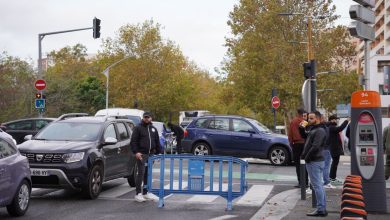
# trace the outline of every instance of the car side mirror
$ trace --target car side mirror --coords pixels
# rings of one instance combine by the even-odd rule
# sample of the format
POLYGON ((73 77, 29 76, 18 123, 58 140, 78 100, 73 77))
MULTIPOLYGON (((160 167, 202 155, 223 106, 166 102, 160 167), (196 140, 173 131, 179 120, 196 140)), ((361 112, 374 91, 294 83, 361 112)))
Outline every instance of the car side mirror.
POLYGON ((248 133, 252 134, 256 134, 257 132, 253 129, 248 129, 248 133))
POLYGON ((32 140, 33 135, 29 134, 31 135, 26 135, 24 138, 25 141, 32 140))
POLYGON ((113 145, 117 143, 118 142, 116 138, 111 137, 107 137, 104 142, 105 145, 113 145))

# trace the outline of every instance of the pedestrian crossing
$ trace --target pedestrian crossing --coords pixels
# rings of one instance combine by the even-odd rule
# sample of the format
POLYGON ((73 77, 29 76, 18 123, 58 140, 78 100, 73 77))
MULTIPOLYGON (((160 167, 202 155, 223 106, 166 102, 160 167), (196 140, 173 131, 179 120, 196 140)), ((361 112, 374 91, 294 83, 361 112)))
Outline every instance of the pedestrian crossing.
MULTIPOLYGON (((264 203, 265 199, 269 196, 273 188, 273 185, 251 185, 243 196, 238 198, 233 201, 233 205, 242 206, 260 207, 264 203)), ((130 187, 127 182, 120 182, 117 184, 112 184, 108 186, 103 185, 102 191, 97 199, 104 200, 125 200, 134 201, 134 197, 136 193, 134 187, 130 187)), ((170 194, 165 197, 164 198, 165 203, 174 202, 184 203, 214 204, 218 203, 222 204, 226 204, 226 200, 222 197, 211 195, 170 194)), ((32 199, 42 197, 49 198, 53 196, 57 197, 62 195, 67 197, 72 196, 76 196, 80 194, 75 192, 76 195, 67 195, 69 191, 61 189, 50 189, 32 188, 32 199)), ((172 189, 179 189, 179 185, 178 181, 174 181, 172 185, 172 189)), ((189 183, 182 181, 182 189, 186 189, 189 183)), ((228 188, 228 184, 222 184, 222 190, 226 191, 228 188)), ((213 190, 218 190, 219 187, 218 183, 213 185, 213 190)), ((210 186, 205 183, 205 191, 210 191, 210 186)), ((164 186, 165 190, 170 188, 170 184, 165 184, 164 186)))

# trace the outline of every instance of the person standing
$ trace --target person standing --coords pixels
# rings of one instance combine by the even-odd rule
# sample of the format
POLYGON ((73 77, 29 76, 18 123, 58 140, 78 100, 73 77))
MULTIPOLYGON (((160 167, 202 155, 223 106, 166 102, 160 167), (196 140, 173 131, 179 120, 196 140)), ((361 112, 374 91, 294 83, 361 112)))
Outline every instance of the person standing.
POLYGON ((143 118, 140 124, 135 127, 133 131, 130 144, 132 152, 135 154, 136 160, 136 164, 138 172, 136 178, 136 193, 135 200, 138 202, 143 202, 147 200, 154 200, 153 195, 147 192, 147 178, 148 174, 147 165, 149 156, 153 154, 161 154, 161 147, 159 139, 158 131, 152 124, 152 115, 150 112, 146 112, 143 114, 143 118), (141 187, 143 182, 143 190, 141 187))
MULTIPOLYGON (((292 120, 290 124, 288 136, 289 142, 293 152, 293 158, 295 165, 296 169, 296 173, 298 181, 298 185, 294 186, 298 188, 299 188, 301 184, 300 175, 300 157, 302 153, 304 146, 305 140, 301 135, 299 129, 300 124, 304 121, 303 116, 305 112, 302 108, 298 108, 300 109, 297 109, 297 113, 296 117, 292 120)), ((306 186, 308 186, 308 177, 307 172, 305 176, 306 178, 306 186)))
POLYGON ((325 131, 326 131, 326 141, 324 147, 323 153, 324 159, 324 170, 323 174, 324 188, 332 189, 336 187, 331 184, 331 183, 329 175, 330 171, 330 167, 332 160, 331 154, 330 151, 330 140, 329 123, 324 120, 322 123, 323 123, 325 131))
POLYGON ((306 164, 306 168, 309 175, 310 181, 316 196, 316 210, 311 212, 307 213, 307 216, 320 216, 322 217, 327 216, 326 205, 326 196, 323 184, 323 176, 324 162, 323 151, 326 140, 326 132, 321 121, 321 113, 317 111, 313 111, 308 116, 308 122, 311 127, 304 145, 304 149, 301 158, 305 160, 306 164))
POLYGON ((184 132, 182 128, 180 126, 172 124, 171 122, 168 122, 168 126, 172 131, 174 134, 176 138, 176 143, 177 141, 176 147, 177 153, 180 154, 182 153, 182 149, 181 142, 184 137, 184 132))
POLYGON ((350 118, 349 118, 343 122, 340 126, 337 126, 337 122, 339 118, 335 115, 331 115, 329 118, 329 141, 330 151, 332 158, 332 162, 330 171, 329 176, 332 185, 339 185, 343 182, 336 178, 337 174, 337 170, 341 154, 342 155, 344 155, 344 153, 342 141, 340 136, 340 132, 346 128, 350 120, 350 118))

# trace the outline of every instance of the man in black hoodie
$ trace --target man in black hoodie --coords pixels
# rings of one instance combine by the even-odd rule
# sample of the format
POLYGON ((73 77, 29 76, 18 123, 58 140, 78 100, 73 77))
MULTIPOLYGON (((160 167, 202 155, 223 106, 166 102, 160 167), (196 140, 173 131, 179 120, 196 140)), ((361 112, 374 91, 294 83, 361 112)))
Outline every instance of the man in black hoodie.
POLYGON ((147 180, 148 172, 147 167, 148 159, 151 154, 160 154, 161 145, 160 144, 158 132, 156 128, 152 124, 152 114, 148 112, 143 113, 143 118, 140 124, 135 127, 132 134, 131 141, 130 145, 133 152, 135 154, 138 171, 136 179, 136 193, 135 200, 138 202, 143 202, 147 200, 153 200, 153 195, 147 192, 147 180), (143 191, 141 188, 143 182, 144 184, 143 191))
POLYGON ((326 196, 323 184, 323 176, 324 162, 323 151, 326 140, 326 132, 322 123, 321 122, 321 113, 317 111, 309 113, 308 119, 309 125, 312 126, 309 132, 305 143, 303 152, 300 159, 304 159, 306 163, 306 168, 309 175, 310 181, 316 196, 317 209, 312 212, 308 213, 307 212, 307 216, 327 216, 326 205, 326 196))

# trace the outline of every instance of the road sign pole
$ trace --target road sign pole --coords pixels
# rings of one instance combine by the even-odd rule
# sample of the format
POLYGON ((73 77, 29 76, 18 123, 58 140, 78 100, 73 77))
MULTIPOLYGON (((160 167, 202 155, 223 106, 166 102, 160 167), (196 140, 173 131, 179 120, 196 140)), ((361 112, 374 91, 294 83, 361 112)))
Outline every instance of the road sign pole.
MULTIPOLYGON (((274 106, 272 106, 273 115, 274 123, 274 131, 276 131, 276 108, 275 110, 274 106)), ((272 100, 277 94, 276 89, 274 88, 272 88, 272 100)))

